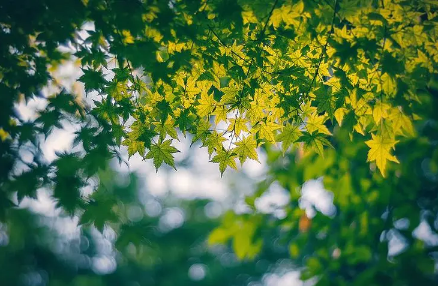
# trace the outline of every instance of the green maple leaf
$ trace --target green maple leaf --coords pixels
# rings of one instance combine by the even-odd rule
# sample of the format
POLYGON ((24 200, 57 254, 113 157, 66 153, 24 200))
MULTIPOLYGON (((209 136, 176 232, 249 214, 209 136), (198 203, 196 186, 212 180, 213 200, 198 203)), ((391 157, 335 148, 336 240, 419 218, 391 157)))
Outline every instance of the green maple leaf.
POLYGON ((235 143, 236 147, 233 150, 238 156, 241 163, 242 165, 246 160, 248 158, 249 158, 259 162, 258 155, 256 151, 257 145, 257 143, 252 136, 247 136, 247 137, 240 141, 235 143))
POLYGON ((324 134, 320 133, 316 132, 311 133, 305 132, 303 134, 299 139, 298 141, 301 141, 305 143, 304 147, 306 150, 311 149, 312 149, 320 155, 323 156, 323 147, 326 146, 333 147, 330 143, 326 138, 324 134))
POLYGON ((394 131, 396 133, 404 134, 406 136, 415 136, 415 129, 412 122, 410 118, 406 115, 398 108, 394 108, 391 113, 389 117, 390 120, 394 131))
POLYGON ((119 82, 123 82, 129 79, 131 75, 130 70, 128 67, 123 67, 125 68, 113 68, 112 71, 113 71, 115 75, 115 79, 119 82))
POLYGON ((20 133, 18 140, 20 144, 27 143, 25 142, 29 141, 35 144, 36 140, 37 128, 35 128, 35 124, 31 122, 26 122, 21 125, 17 127, 20 133))
POLYGON ((142 141, 146 147, 150 148, 153 137, 158 134, 153 130, 151 129, 143 129, 143 130, 142 134, 138 137, 139 141, 142 141))
POLYGON ((81 195, 80 191, 85 185, 84 180, 77 175, 66 175, 58 173, 55 182, 56 182, 54 187, 53 196, 56 201, 56 206, 63 208, 70 216, 74 215, 75 211, 82 203, 81 195))
POLYGON ((156 124, 155 130, 159 133, 160 140, 161 140, 165 139, 166 135, 169 135, 171 138, 179 140, 178 139, 178 135, 173 123, 169 120, 165 121, 167 122, 157 122, 153 124, 156 124))
POLYGON ((82 200, 80 191, 85 185, 84 179, 78 175, 78 170, 80 170, 83 163, 79 153, 57 153, 59 158, 52 162, 51 166, 56 168, 55 177, 53 180, 55 184, 53 191, 53 196, 56 201, 56 206, 61 207, 70 215, 74 214, 77 207, 81 205, 83 201, 82 200))
POLYGON ((98 90, 106 84, 107 82, 104 78, 104 77, 101 71, 97 71, 89 69, 81 69, 84 73, 78 80, 84 83, 85 87, 85 91, 88 92, 94 90, 98 90))
POLYGON ((237 155, 231 150, 226 151, 223 147, 221 150, 219 150, 217 155, 213 157, 214 158, 210 161, 215 163, 219 163, 219 168, 222 176, 224 172, 228 166, 234 169, 238 169, 236 164, 235 159, 237 155))
POLYGON ((283 129, 280 134, 277 135, 277 142, 282 142, 282 148, 283 154, 287 151, 290 146, 299 139, 303 132, 299 129, 299 125, 295 124, 287 124, 283 129))
POLYGON ((335 110, 336 110, 336 101, 337 97, 333 95, 328 91, 326 87, 322 87, 317 90, 313 93, 316 95, 315 101, 317 105, 317 109, 318 113, 322 113, 327 112, 328 116, 331 118, 333 118, 335 110))
POLYGON ((157 101, 156 108, 159 112, 160 116, 160 118, 163 122, 167 120, 168 116, 173 113, 172 109, 169 103, 165 100, 162 100, 158 102, 157 101))
POLYGON ((234 85, 224 87, 220 90, 224 93, 222 96, 221 100, 222 102, 232 104, 236 102, 236 99, 241 91, 240 87, 238 85, 234 84, 234 85))
POLYGON ((46 136, 47 135, 53 130, 53 127, 62 128, 61 121, 64 117, 64 116, 60 111, 56 109, 52 110, 48 109, 50 110, 45 110, 41 112, 39 116, 35 121, 35 123, 38 123, 42 125, 42 130, 46 136))
POLYGON ((180 114, 178 118, 175 121, 175 126, 176 124, 182 133, 185 134, 186 130, 192 125, 196 117, 195 115, 191 113, 190 109, 184 109, 180 114))
POLYGON ((80 105, 76 102, 74 95, 72 95, 68 93, 64 90, 63 89, 60 93, 54 96, 48 98, 48 102, 49 102, 48 106, 49 108, 53 108, 56 110, 63 110, 68 113, 73 114, 77 111, 81 109, 80 105))
POLYGON ((327 119, 328 118, 324 115, 319 115, 315 112, 308 117, 306 124, 306 128, 309 133, 315 133, 313 132, 321 133, 329 135, 331 135, 331 133, 328 129, 326 125, 324 123, 327 119))
POLYGON ((214 99, 212 94, 201 94, 201 98, 199 99, 199 103, 196 107, 197 113, 200 117, 208 116, 214 109, 216 103, 214 99))
POLYGON ((153 159, 154 166, 155 166, 157 171, 163 162, 171 166, 176 170, 175 166, 174 165, 174 158, 172 154, 172 153, 176 153, 180 151, 175 148, 176 147, 171 146, 171 139, 169 139, 157 144, 152 144, 148 153, 145 158, 148 159, 153 159))
POLYGON ((11 208, 16 206, 7 196, 6 192, 0 192, 0 220, 3 221, 4 221, 7 215, 8 210, 11 208))
POLYGON ((210 129, 210 123, 206 121, 202 121, 198 123, 198 126, 197 126, 195 135, 192 140, 192 144, 199 140, 199 139, 204 143, 208 136, 211 132, 209 129, 210 129))
POLYGON ((81 143, 82 143, 83 147, 87 153, 91 149, 95 146, 95 136, 97 132, 98 128, 85 126, 80 129, 80 130, 75 132, 76 137, 74 138, 73 145, 74 147, 81 143))
POLYGON ((222 149, 223 145, 222 144, 226 139, 221 135, 224 135, 219 133, 215 131, 208 135, 204 142, 203 146, 206 146, 208 148, 208 152, 210 156, 211 156, 214 151, 222 149))
POLYGON ((128 133, 128 136, 131 140, 144 142, 144 145, 148 148, 150 148, 153 138, 153 137, 157 135, 157 132, 153 129, 148 126, 145 125, 138 121, 136 121, 131 125, 131 129, 132 131, 128 133))
POLYGON ((390 109, 390 105, 387 104, 380 101, 378 101, 375 105, 372 112, 373 118, 376 124, 379 124, 381 119, 386 118, 388 115, 388 110, 390 109))
POLYGON ((47 166, 37 166, 21 173, 22 174, 12 177, 14 178, 9 184, 8 188, 12 191, 17 191, 17 201, 21 202, 24 197, 27 197, 35 199, 37 198, 37 190, 43 186, 49 180, 45 176, 49 169, 47 166))
POLYGON ((79 225, 86 224, 92 224, 101 232, 103 232, 105 224, 108 222, 115 221, 117 220, 117 216, 114 211, 114 207, 116 204, 116 199, 112 197, 106 192, 101 189, 96 191, 90 196, 90 200, 85 204, 85 211, 82 215, 79 221, 79 225))
POLYGON ((147 220, 142 220, 138 222, 130 222, 126 224, 122 224, 120 228, 120 232, 115 243, 115 246, 118 250, 123 251, 125 247, 132 243, 136 246, 140 246, 149 242, 147 238, 148 234, 152 233, 153 227, 147 220))

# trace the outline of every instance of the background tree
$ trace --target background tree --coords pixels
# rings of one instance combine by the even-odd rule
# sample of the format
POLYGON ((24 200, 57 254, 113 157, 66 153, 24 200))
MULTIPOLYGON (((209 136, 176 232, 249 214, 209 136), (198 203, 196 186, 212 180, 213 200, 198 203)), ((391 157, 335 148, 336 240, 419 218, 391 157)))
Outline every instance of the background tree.
MULTIPOLYGON (((207 217, 206 206, 209 200, 180 200, 169 196, 163 201, 156 200, 152 195, 140 191, 136 174, 118 174, 108 169, 100 173, 100 184, 93 196, 96 200, 90 203, 90 207, 81 219, 93 217, 93 222, 87 221, 81 232, 75 231, 75 222, 64 216, 49 217, 23 209, 12 209, 6 222, 0 225, 0 277, 3 285, 73 285, 77 286, 92 285, 245 285, 252 281, 259 281, 268 270, 274 270, 276 261, 287 256, 287 247, 272 252, 273 244, 268 242, 265 250, 259 257, 260 264, 256 266, 256 261, 238 261, 230 247, 207 248, 206 240, 208 233, 218 225, 218 219, 207 217), (108 225, 112 226, 103 231, 101 223, 111 218, 115 219, 108 225), (114 204, 112 214, 107 213, 110 202, 114 204), (143 204, 151 206, 145 212, 143 204), (73 226, 73 230, 68 231, 66 226, 73 226), (129 184, 118 184, 123 181, 129 184), (96 228, 104 234, 99 233, 96 228)), ((264 235, 267 241, 273 241, 274 233, 264 235)))
POLYGON ((116 217, 111 208, 116 202, 96 192, 86 196, 84 190, 112 157, 123 161, 118 148, 125 145, 130 156, 137 154, 152 161, 157 169, 166 164, 174 167, 175 141, 186 135, 205 146, 212 162, 218 163, 221 175, 229 167, 236 169, 249 159, 259 161, 257 148, 267 151, 271 178, 263 182, 253 197, 247 197, 248 213, 224 216, 222 225, 211 234, 210 244, 231 242, 238 258, 255 258, 266 242, 261 234, 268 229, 277 231, 298 265, 304 266, 303 279, 313 278, 317 284, 426 284, 436 282, 434 270, 435 241, 423 241, 414 230, 426 227, 431 235, 437 228, 437 124, 434 112, 438 90, 437 65, 437 4, 433 1, 369 0, 285 1, 123 1, 113 0, 65 1, 5 1, 0 3, 0 87, 2 95, 0 105, 1 164, 0 169, 0 218, 6 221, 24 197, 35 198, 39 188, 50 188, 60 208, 70 215, 79 215, 81 224, 91 223, 101 230, 116 217), (324 187, 334 193, 336 212, 331 218, 318 213, 311 219, 297 207, 300 186, 308 180, 323 177, 324 187), (278 182, 291 193, 291 204, 285 208, 286 217, 282 219, 261 213, 254 204, 272 182, 278 182), (57 154, 56 160, 48 161, 42 154, 41 145, 54 129, 63 127, 68 121, 77 127, 74 151, 57 154), (83 83, 89 99, 85 104, 73 90, 59 83, 52 73, 62 61, 71 58, 79 60, 83 74, 78 80, 83 83), (47 98, 47 106, 32 120, 24 120, 14 106, 37 96, 47 98), (393 261, 388 263, 388 242, 403 241, 404 250, 397 254, 389 253, 393 261), (41 91, 49 85, 59 91, 48 95, 41 91), (80 28, 87 23, 95 27, 83 32, 80 28))

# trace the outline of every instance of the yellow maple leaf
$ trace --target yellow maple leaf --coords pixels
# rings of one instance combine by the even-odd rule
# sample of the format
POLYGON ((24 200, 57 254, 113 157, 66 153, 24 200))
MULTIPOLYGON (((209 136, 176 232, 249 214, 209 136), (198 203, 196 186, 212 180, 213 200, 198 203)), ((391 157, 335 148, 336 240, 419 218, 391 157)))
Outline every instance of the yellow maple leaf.
POLYGON ((197 82, 194 77, 188 77, 186 82, 185 89, 185 93, 190 97, 195 95, 201 92, 202 91, 201 88, 198 87, 197 82))
POLYGON ((293 145, 300 137, 302 135, 302 131, 300 130, 300 126, 297 124, 287 124, 283 129, 281 133, 277 135, 277 138, 276 138, 278 142, 282 142, 282 149, 284 155, 285 153, 289 147, 293 145))
POLYGON ((378 124, 382 118, 384 118, 388 117, 388 111, 390 108, 391 107, 387 104, 380 101, 378 101, 374 107, 372 112, 375 123, 378 124))
POLYGON ((408 136, 415 136, 415 130, 411 120, 408 116, 404 114, 400 108, 391 108, 389 118, 391 121, 393 129, 396 134, 400 134, 408 136))
POLYGON ((237 166, 235 160, 235 158, 237 155, 230 151, 227 151, 224 149, 218 151, 216 157, 215 155, 211 161, 211 162, 218 163, 219 163, 219 168, 222 176, 224 172, 228 166, 236 170, 237 170, 237 166))
POLYGON ((208 135, 203 145, 203 146, 207 146, 209 155, 211 156, 214 151, 217 150, 221 150, 223 147, 223 143, 226 139, 223 137, 223 133, 219 133, 215 131, 214 131, 209 135, 208 135))
POLYGON ((129 30, 122 30, 123 42, 123 43, 128 44, 133 44, 134 42, 134 38, 130 32, 129 30))
POLYGON ((242 14, 243 24, 253 23, 257 23, 258 21, 252 10, 248 10, 250 11, 242 11, 242 14))
POLYGON ((254 101, 253 100, 250 104, 250 108, 248 109, 246 114, 248 119, 250 120, 251 124, 255 124, 259 121, 266 117, 265 113, 263 112, 263 108, 254 101))
POLYGON ((219 122, 223 121, 226 122, 227 120, 227 115, 228 111, 225 105, 217 105, 216 109, 211 113, 211 115, 215 115, 215 122, 216 126, 219 122))
POLYGON ((3 141, 4 141, 8 138, 9 134, 2 128, 0 128, 0 140, 3 141))
POLYGON ((342 126, 342 122, 344 118, 344 117, 348 111, 346 108, 340 107, 342 108, 338 108, 334 113, 335 118, 338 123, 339 126, 342 126))
POLYGON ((216 102, 214 99, 212 94, 210 95, 203 93, 205 94, 202 94, 200 99, 199 100, 199 105, 197 106, 196 107, 197 112, 200 117, 203 117, 209 115, 213 110, 215 106, 216 102))
POLYGON ((331 133, 328 129, 324 124, 324 123, 327 119, 327 117, 323 115, 319 116, 315 111, 308 119, 306 124, 306 128, 309 133, 312 133, 316 131, 323 134, 331 135, 331 133))
POLYGON ((224 87, 220 90, 224 93, 220 101, 220 103, 225 104, 229 104, 235 102, 236 99, 238 95, 241 90, 241 88, 238 83, 237 83, 233 80, 232 80, 228 83, 228 87, 224 87))
POLYGON ((370 147, 367 160, 369 162, 375 161, 377 166, 379 169, 383 177, 385 177, 385 173, 387 160, 394 162, 399 163, 396 157, 390 154, 390 150, 395 148, 394 147, 397 141, 392 138, 387 138, 377 135, 372 134, 372 139, 365 142, 368 147, 370 147))
POLYGON ((260 138, 265 139, 269 142, 275 144, 275 138, 274 131, 280 128, 281 126, 278 124, 274 122, 260 122, 255 128, 257 131, 260 137, 260 138))
POLYGON ((234 119, 230 119, 230 124, 228 127, 228 131, 234 131, 236 135, 236 136, 240 136, 240 134, 242 131, 246 132, 250 131, 248 129, 247 123, 249 123, 249 121, 247 119, 243 118, 232 118, 234 119))
POLYGON ((397 88, 395 80, 390 76, 386 73, 384 73, 381 77, 380 81, 381 83, 381 91, 382 89, 384 93, 389 96, 393 96, 396 94, 397 90, 397 88))
POLYGON ((260 162, 258 158, 258 155, 256 151, 257 145, 257 143, 251 135, 244 138, 242 140, 235 143, 236 147, 232 150, 239 156, 239 159, 242 165, 246 160, 248 158, 260 162))

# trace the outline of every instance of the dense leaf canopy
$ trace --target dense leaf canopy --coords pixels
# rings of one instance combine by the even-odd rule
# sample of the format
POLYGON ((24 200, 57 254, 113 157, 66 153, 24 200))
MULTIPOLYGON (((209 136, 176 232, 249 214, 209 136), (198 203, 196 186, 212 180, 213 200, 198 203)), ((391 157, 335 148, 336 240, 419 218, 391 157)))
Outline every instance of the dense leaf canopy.
POLYGON ((133 0, 39 0, 5 0, 0 3, 0 219, 7 220, 11 209, 24 198, 36 198, 38 189, 50 188, 58 206, 71 215, 79 215, 81 224, 93 224, 99 229, 118 218, 110 211, 114 202, 96 192, 85 198, 81 192, 112 157, 123 161, 118 148, 125 145, 130 156, 137 154, 151 160, 157 169, 166 164, 175 168, 176 140, 186 136, 206 147, 212 163, 217 163, 221 174, 250 160, 260 161, 257 150, 263 149, 268 156, 269 178, 261 183, 254 196, 245 199, 250 210, 246 215, 229 214, 210 237, 210 244, 231 242, 238 258, 254 258, 264 246, 260 233, 269 228, 280 231, 283 243, 290 245, 290 256, 306 267, 302 279, 317 277, 318 285, 371 285, 383 283, 396 285, 427 284, 433 280, 433 245, 424 244, 413 232, 421 223, 437 229, 438 122, 436 113, 438 88, 438 5, 435 1, 371 0, 306 0, 296 1, 264 0, 147 1, 133 0), (329 218, 319 212, 311 218, 298 208, 301 187, 307 180, 321 178, 325 188, 333 192, 336 214, 329 218), (60 154, 50 163, 44 158, 40 144, 54 131, 68 122, 78 125, 73 151, 60 154), (276 181, 291 193, 284 220, 260 213, 254 203, 276 181), (89 100, 86 104, 77 91, 61 84, 53 73, 61 63, 72 58, 79 63, 82 73, 79 79, 89 100), (24 120, 15 107, 36 97, 47 97, 47 105, 33 120, 24 120), (394 263, 388 261, 388 244, 395 236, 408 247, 394 263), (42 89, 48 85, 57 91, 47 96, 42 89), (408 220, 407 226, 397 227, 396 221, 408 220), (90 201, 100 201, 98 209, 90 201))

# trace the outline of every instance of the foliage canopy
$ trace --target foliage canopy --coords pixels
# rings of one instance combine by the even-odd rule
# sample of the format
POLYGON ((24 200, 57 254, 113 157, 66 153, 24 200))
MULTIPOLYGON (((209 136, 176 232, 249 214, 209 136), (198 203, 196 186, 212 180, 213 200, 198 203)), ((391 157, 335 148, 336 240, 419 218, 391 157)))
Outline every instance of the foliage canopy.
MULTIPOLYGON (((247 202, 256 214, 224 218, 224 225, 212 233, 211 242, 233 241, 235 252, 240 258, 254 257, 262 247, 262 240, 256 238, 258 232, 269 224, 266 217, 255 210, 254 202, 269 186, 268 182, 278 181, 291 192, 292 202, 285 219, 272 227, 289 228, 303 241, 311 235, 331 230, 339 235, 324 248, 313 245, 316 257, 305 260, 309 269, 308 278, 339 270, 336 265, 329 267, 320 261, 331 261, 328 246, 345 251, 348 266, 340 285, 366 268, 363 280, 385 274, 385 266, 391 274, 402 270, 382 262, 387 255, 387 249, 373 249, 379 243, 382 232, 391 230, 395 220, 409 218, 410 224, 404 235, 412 247, 407 259, 425 260, 429 268, 431 262, 419 253, 425 251, 411 235, 422 219, 437 216, 437 118, 432 109, 437 106, 438 80, 438 6, 435 1, 367 0, 280 1, 274 0, 143 1, 137 0, 6 1, 0 3, 0 137, 0 219, 6 219, 15 194, 19 203, 24 197, 35 198, 37 189, 50 186, 58 203, 68 214, 82 213, 81 223, 93 223, 100 229, 114 217, 109 211, 105 217, 96 217, 91 206, 81 195, 81 190, 111 158, 120 157, 118 147, 126 145, 130 157, 137 153, 145 159, 151 159, 158 170, 164 163, 174 167, 175 139, 190 135, 193 143, 200 142, 207 149, 212 163, 218 163, 221 174, 229 167, 235 169, 249 159, 259 161, 256 148, 263 147, 268 155, 271 176, 247 202), (296 209, 298 202, 296 191, 307 180, 322 177, 326 188, 334 192, 338 213, 330 225, 326 216, 316 215, 309 233, 305 215, 296 209), (67 121, 80 125, 74 144, 81 146, 78 151, 59 154, 53 162, 44 161, 40 145, 43 140, 67 121), (79 79, 94 103, 86 106, 75 93, 57 82, 53 72, 59 64, 73 57, 79 61, 83 74, 79 79), (34 120, 23 120, 14 107, 18 102, 44 96, 40 90, 49 84, 60 90, 47 98, 47 105, 34 120), (94 28, 81 33, 84 23, 92 23, 94 28), (339 225, 352 227, 339 230, 339 225)), ((299 246, 291 243, 291 256, 299 257, 299 246)))

